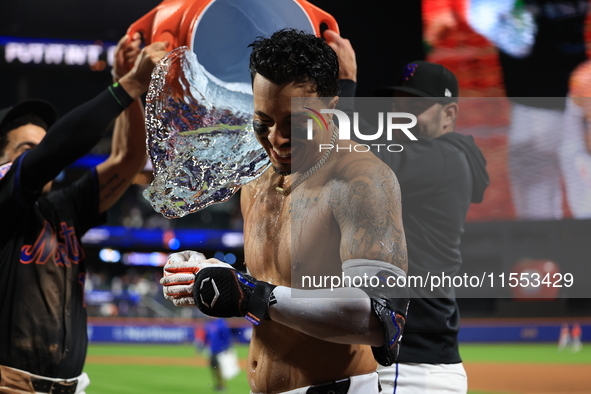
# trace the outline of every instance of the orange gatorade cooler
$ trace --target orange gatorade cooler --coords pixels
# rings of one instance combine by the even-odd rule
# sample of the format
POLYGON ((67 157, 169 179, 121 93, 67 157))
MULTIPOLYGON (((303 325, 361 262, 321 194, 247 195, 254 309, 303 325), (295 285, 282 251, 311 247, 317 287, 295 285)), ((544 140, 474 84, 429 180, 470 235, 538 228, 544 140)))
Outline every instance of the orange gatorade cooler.
POLYGON ((331 15, 304 0, 166 0, 129 27, 128 34, 141 33, 146 44, 156 41, 169 41, 168 51, 181 46, 187 46, 195 53, 200 64, 210 73, 224 82, 233 83, 250 83, 248 64, 250 53, 249 44, 259 36, 268 36, 282 28, 289 27, 310 32, 320 36, 322 28, 327 28, 338 32, 337 23, 331 15))
POLYGON ((249 64, 251 50, 249 46, 258 36, 268 37, 278 30, 288 27, 320 36, 324 27, 339 32, 333 17, 304 0, 165 0, 129 28, 128 34, 141 33, 147 45, 155 41, 168 41, 170 53, 155 67, 146 101, 146 126, 148 137, 148 149, 154 170, 154 180, 143 194, 156 210, 168 218, 182 217, 216 203, 227 201, 241 186, 261 175, 269 166, 269 158, 252 131, 253 100, 249 64))

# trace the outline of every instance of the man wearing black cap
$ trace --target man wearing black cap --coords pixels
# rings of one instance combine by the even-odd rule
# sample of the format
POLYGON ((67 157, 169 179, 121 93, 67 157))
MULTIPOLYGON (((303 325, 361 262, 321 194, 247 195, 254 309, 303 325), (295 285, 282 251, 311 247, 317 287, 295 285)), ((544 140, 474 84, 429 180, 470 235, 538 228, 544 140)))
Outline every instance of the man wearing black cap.
POLYGON ((414 61, 405 66, 398 80, 398 84, 395 86, 379 88, 375 92, 376 96, 381 97, 387 97, 398 96, 398 92, 406 93, 412 96, 421 97, 427 97, 441 99, 442 102, 458 102, 458 83, 454 74, 442 65, 437 64, 425 61, 414 61))
POLYGON ((88 377, 82 373, 88 341, 84 300, 84 252, 80 245, 80 238, 87 230, 103 222, 105 212, 122 194, 145 163, 145 135, 141 106, 137 99, 147 90, 153 65, 165 54, 163 43, 154 43, 140 51, 138 38, 131 41, 122 40, 117 50, 118 72, 130 68, 122 62, 137 57, 134 67, 116 83, 88 102, 78 107, 57 122, 54 107, 45 101, 31 100, 0 111, 0 393, 83 393, 89 382, 88 377), (111 157, 70 186, 57 191, 51 191, 51 181, 66 167, 87 153, 99 141, 110 124, 116 118, 111 157))
MULTIPOLYGON (((384 97, 395 97, 394 112, 410 112, 417 117, 417 125, 409 130, 419 139, 412 142, 402 140, 404 148, 402 152, 394 153, 382 150, 374 153, 394 171, 400 183, 403 221, 408 251, 408 276, 438 275, 443 272, 450 277, 456 274, 462 261, 459 247, 465 219, 470 203, 482 201, 484 191, 489 182, 485 160, 472 137, 454 133, 456 119, 459 111, 458 98, 458 82, 452 72, 440 65, 423 61, 414 61, 404 67, 396 85, 379 89, 375 94, 384 97)), ((466 393, 467 379, 458 350, 459 313, 453 288, 438 288, 433 291, 410 286, 411 299, 397 363, 389 367, 378 367, 383 392, 400 394, 443 393, 466 393)), ((329 44, 338 53, 343 75, 354 75, 350 45, 338 35, 329 35, 329 44)), ((350 78, 341 82, 341 97, 354 96, 355 80, 350 78)), ((347 112, 351 108, 340 108, 347 112)))

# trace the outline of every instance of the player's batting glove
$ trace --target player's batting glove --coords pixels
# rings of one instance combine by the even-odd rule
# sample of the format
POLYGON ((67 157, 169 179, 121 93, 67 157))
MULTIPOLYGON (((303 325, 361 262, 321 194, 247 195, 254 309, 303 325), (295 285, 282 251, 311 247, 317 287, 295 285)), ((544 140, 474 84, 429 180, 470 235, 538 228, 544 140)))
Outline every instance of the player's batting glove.
POLYGON ((258 326, 263 318, 268 318, 267 311, 271 294, 275 286, 263 281, 258 281, 250 276, 239 272, 227 264, 214 259, 207 259, 200 253, 191 250, 172 254, 164 268, 164 276, 160 282, 162 284, 165 298, 172 301, 176 306, 196 306, 207 315, 219 317, 244 317, 258 326))
POLYGON ((193 288, 193 299, 201 311, 209 316, 222 317, 244 317, 257 326, 264 318, 269 319, 267 312, 272 292, 275 286, 263 281, 258 281, 249 275, 241 273, 226 264, 211 264, 200 269, 195 276, 195 284, 193 288))
MULTIPOLYGON (((207 260, 203 254, 193 251, 184 251, 177 253, 171 254, 167 262, 164 267, 164 277, 159 281, 163 286, 164 297, 172 302, 177 306, 196 306, 193 297, 193 290, 195 275, 199 270, 202 263, 207 260)), ((220 262, 218 264, 226 264, 220 262)))

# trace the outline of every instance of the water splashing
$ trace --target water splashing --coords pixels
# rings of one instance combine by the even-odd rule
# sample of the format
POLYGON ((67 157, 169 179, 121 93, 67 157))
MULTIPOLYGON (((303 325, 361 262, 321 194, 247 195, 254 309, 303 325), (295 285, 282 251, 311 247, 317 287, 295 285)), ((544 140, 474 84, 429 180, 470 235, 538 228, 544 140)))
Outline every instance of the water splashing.
POLYGON ((144 196, 152 205, 154 209, 168 218, 182 217, 216 203, 226 201, 242 186, 260 176, 268 167, 269 161, 265 151, 258 142, 252 130, 252 97, 249 85, 237 83, 228 84, 209 74, 197 61, 195 54, 186 47, 181 47, 167 54, 154 69, 147 97, 146 114, 146 124, 148 135, 148 151, 154 170, 155 179, 144 192, 144 196))

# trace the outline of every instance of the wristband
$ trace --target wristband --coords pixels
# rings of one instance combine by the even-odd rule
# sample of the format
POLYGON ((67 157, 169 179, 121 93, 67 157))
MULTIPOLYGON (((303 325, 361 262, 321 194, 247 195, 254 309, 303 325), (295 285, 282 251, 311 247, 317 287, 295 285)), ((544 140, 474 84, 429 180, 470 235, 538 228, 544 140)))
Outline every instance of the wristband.
POLYGON ((232 268, 220 267, 207 267, 199 270, 195 275, 193 290, 193 297, 195 304, 202 312, 210 316, 221 317, 244 317, 255 325, 259 325, 263 319, 269 320, 268 311, 269 305, 273 303, 272 292, 276 286, 263 281, 259 281, 249 275, 241 273, 232 268))
POLYGON ((120 82, 116 82, 107 88, 116 101, 124 110, 131 105, 135 101, 125 90, 119 83, 120 82))

